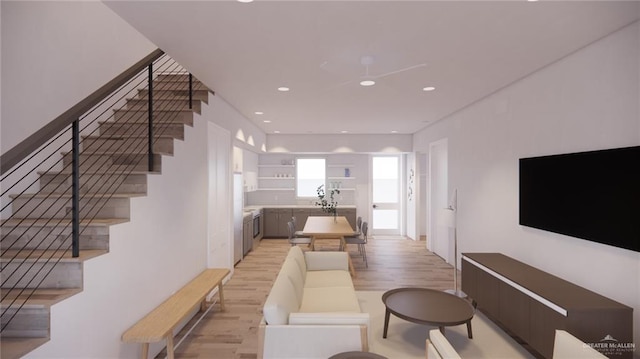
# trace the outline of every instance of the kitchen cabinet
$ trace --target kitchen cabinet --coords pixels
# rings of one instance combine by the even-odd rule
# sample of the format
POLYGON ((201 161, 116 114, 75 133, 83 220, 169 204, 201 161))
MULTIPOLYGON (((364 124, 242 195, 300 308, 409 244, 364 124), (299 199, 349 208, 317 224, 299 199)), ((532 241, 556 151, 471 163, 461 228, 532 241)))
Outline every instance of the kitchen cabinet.
POLYGON ((264 209, 260 209, 260 231, 259 238, 261 241, 264 236, 265 230, 264 209))
POLYGON ((245 255, 253 249, 253 217, 250 215, 244 217, 243 224, 243 254, 245 255))
POLYGON ((288 229, 287 224, 291 219, 293 212, 291 208, 264 208, 264 238, 288 238, 288 229))

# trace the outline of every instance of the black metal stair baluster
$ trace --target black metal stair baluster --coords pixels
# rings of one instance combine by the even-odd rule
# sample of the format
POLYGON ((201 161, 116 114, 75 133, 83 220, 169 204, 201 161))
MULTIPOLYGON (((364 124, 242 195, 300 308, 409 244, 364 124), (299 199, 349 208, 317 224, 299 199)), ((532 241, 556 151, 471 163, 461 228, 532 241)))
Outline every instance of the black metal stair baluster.
POLYGON ((153 63, 148 66, 148 104, 148 169, 151 173, 154 169, 153 139, 153 76, 153 63))
POLYGON ((193 90, 193 84, 192 75, 193 74, 189 73, 189 107, 190 111, 192 109, 193 95, 192 88, 193 90))
POLYGON ((79 143, 80 139, 79 128, 79 120, 77 120, 72 123, 72 256, 75 258, 79 257, 79 236, 80 210, 79 206, 80 190, 80 181, 79 168, 80 164, 79 157, 79 143))

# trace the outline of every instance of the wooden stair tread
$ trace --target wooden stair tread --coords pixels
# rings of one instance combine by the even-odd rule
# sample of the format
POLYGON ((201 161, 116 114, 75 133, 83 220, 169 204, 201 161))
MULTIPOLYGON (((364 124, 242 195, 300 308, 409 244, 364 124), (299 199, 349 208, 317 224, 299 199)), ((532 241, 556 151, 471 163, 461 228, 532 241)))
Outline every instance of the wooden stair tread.
MULTIPOLYGON (((32 226, 36 227, 51 226, 60 226, 71 225, 71 219, 58 219, 40 218, 32 219, 34 218, 17 219, 13 218, 2 220, 1 222, 3 226, 32 226)), ((80 221, 80 226, 97 226, 101 227, 114 225, 129 222, 129 220, 121 218, 100 219, 96 218, 97 219, 84 219, 80 221)))
MULTIPOLYGON (((154 93, 154 95, 153 102, 156 103, 156 101, 165 102, 182 102, 186 101, 185 105, 188 105, 188 94, 185 96, 177 96, 174 98, 167 97, 163 97, 157 98, 154 93)), ((131 97, 126 99, 127 101, 131 101, 142 102, 142 100, 148 100, 145 98, 135 97, 131 97)), ((194 98, 192 98, 192 104, 198 101, 202 101, 202 100, 194 98)))
POLYGON ((108 250, 94 249, 81 250, 77 258, 72 257, 71 248, 65 251, 61 250, 4 250, 0 256, 0 262, 6 262, 9 260, 14 258, 18 260, 34 262, 45 262, 59 259, 60 262, 82 262, 95 257, 108 253, 108 250))
MULTIPOLYGON (((129 170, 131 171, 123 170, 107 170, 100 169, 94 170, 82 171, 81 176, 92 175, 120 175, 124 174, 129 175, 138 175, 151 174, 155 173, 159 174, 161 172, 151 172, 144 170, 129 170)), ((59 174, 64 175, 71 175, 71 170, 64 170, 60 171, 37 171, 38 175, 55 175, 59 174)))
POLYGON ((19 289, 3 289, 3 295, 2 304, 3 308, 11 304, 15 299, 15 303, 20 303, 27 301, 24 307, 47 307, 59 302, 76 294, 82 292, 82 288, 55 288, 23 289, 17 288, 19 289))
MULTIPOLYGON (((191 113, 196 111, 193 109, 162 109, 164 108, 156 109, 154 108, 153 112, 155 113, 160 112, 180 112, 191 113)), ((148 110, 146 109, 135 109, 122 108, 114 110, 115 112, 119 111, 130 112, 148 112, 148 110)))
MULTIPOLYGON (((84 150, 86 151, 81 151, 81 155, 88 155, 86 154, 93 155, 102 155, 106 156, 121 155, 123 156, 128 155, 145 155, 149 154, 146 151, 142 152, 131 152, 109 151, 88 151, 84 150)), ((159 151, 154 151, 154 154, 159 155, 168 155, 168 156, 172 155, 171 153, 159 151)), ((63 155, 71 154, 70 150, 69 152, 62 152, 63 155)))
POLYGON ((7 359, 21 358, 22 357, 50 340, 49 338, 10 338, 2 337, 0 340, 0 358, 7 359))
MULTIPOLYGON (((148 135, 131 135, 126 134, 122 135, 99 135, 83 136, 83 139, 140 139, 145 138, 143 139, 148 139, 148 135)), ((162 135, 154 136, 155 139, 159 138, 168 139, 177 139, 173 136, 160 134, 162 135)))
MULTIPOLYGON (((108 124, 121 125, 125 124, 128 125, 133 124, 137 124, 148 125, 148 120, 137 120, 129 119, 125 121, 116 121, 112 120, 106 121, 98 121, 99 124, 108 124)), ((180 120, 174 120, 173 118, 169 120, 162 120, 158 122, 154 122, 154 125, 186 125, 190 126, 190 125, 180 120)))
MULTIPOLYGON (((98 199, 129 198, 142 197, 147 195, 144 193, 81 193, 80 196, 81 200, 84 199, 98 199)), ((10 198, 39 198, 44 199, 48 198, 57 199, 70 199, 73 195, 67 191, 68 192, 60 193, 55 192, 51 193, 27 193, 19 195, 10 195, 10 198)))

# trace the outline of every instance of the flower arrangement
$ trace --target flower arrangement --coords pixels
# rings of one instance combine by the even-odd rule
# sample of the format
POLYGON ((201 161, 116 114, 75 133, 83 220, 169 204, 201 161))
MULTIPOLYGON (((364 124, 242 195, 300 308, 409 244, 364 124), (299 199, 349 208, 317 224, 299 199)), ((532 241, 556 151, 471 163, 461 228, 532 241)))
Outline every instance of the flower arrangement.
POLYGON ((320 185, 317 189, 317 193, 318 201, 314 204, 322 207, 323 212, 333 214, 335 220, 337 214, 337 210, 338 202, 334 199, 334 195, 340 193, 340 189, 332 189, 329 193, 329 200, 327 200, 324 188, 324 185, 320 185))

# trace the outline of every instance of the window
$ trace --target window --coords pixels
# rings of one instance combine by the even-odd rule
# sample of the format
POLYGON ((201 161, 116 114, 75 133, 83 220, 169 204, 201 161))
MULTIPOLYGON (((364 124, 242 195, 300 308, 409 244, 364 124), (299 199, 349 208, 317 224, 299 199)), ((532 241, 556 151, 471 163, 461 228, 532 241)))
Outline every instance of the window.
POLYGON ((300 158, 296 160, 296 167, 297 197, 317 197, 317 187, 325 184, 326 167, 325 166, 325 159, 311 158, 300 158))

